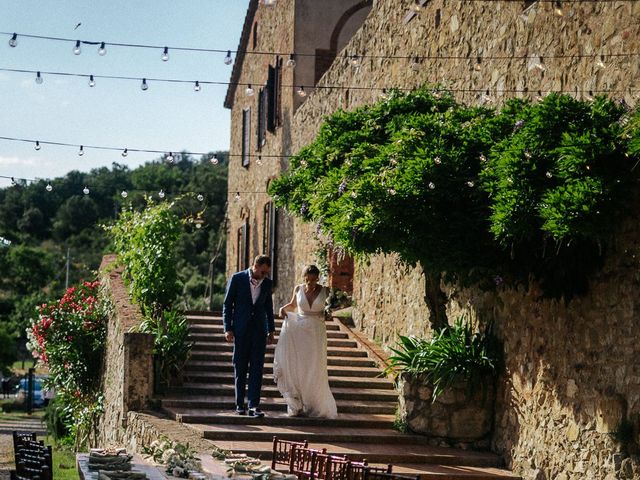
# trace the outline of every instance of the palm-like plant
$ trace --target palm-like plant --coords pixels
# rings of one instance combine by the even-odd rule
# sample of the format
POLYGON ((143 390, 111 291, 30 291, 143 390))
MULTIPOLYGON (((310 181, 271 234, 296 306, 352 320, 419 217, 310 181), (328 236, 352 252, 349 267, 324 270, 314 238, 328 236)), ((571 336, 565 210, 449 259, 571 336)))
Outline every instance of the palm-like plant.
POLYGON ((389 359, 386 372, 397 371, 403 372, 413 377, 424 375, 426 381, 433 386, 433 401, 456 382, 462 381, 466 384, 468 396, 479 390, 484 391, 485 381, 497 374, 501 357, 500 345, 492 330, 491 324, 484 332, 475 332, 472 323, 466 321, 464 315, 456 319, 453 325, 441 330, 430 340, 421 339, 411 336, 400 336, 398 348, 392 348, 393 354, 389 359))

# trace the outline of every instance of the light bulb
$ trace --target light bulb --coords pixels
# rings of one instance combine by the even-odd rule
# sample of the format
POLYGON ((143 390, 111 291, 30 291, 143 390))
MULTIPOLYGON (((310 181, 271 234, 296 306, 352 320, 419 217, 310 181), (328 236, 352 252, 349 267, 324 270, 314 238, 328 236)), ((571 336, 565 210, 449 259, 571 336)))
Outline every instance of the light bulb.
POLYGON ((86 195, 88 195, 90 192, 89 188, 85 186, 83 190, 83 193, 86 195))
POLYGON ((277 0, 263 0, 263 4, 266 6, 271 6, 275 5, 276 1, 277 0))
POLYGON ((202 225, 201 221, 196 221, 195 225, 196 229, 201 229, 202 225))
POLYGON ((34 148, 37 152, 38 151, 41 149, 41 146, 38 140, 37 142, 36 140, 34 148))
POLYGON ((245 90, 245 95, 249 97, 253 96, 254 95, 254 91, 250 83, 245 90))
POLYGON ((53 189, 52 185, 49 183, 48 182, 45 188, 47 192, 51 192, 53 189))
POLYGON ((43 82, 43 78, 40 71, 38 71, 36 77, 35 82, 38 84, 42 84, 43 82))
POLYGON ((165 192, 161 189, 158 194, 159 198, 162 199, 165 197, 165 192))
POLYGON ((11 177, 11 184, 12 186, 16 186, 17 184, 17 183, 14 178, 15 177, 11 177))
POLYGON ((286 63, 286 66, 291 68, 295 68, 296 64, 296 62, 294 54, 290 54, 289 58, 286 63))
POLYGON ((546 68, 544 64, 544 59, 541 55, 541 57, 539 57, 539 61, 534 65, 535 68, 542 72, 543 72, 547 69, 546 68))
POLYGON ((297 91, 297 94, 301 97, 306 97, 307 94, 306 93, 303 86, 300 86, 297 91))
POLYGON ((121 156, 123 157, 127 157, 128 155, 128 149, 126 148, 122 151, 121 156))
POLYGON ((605 56, 601 54, 599 60, 596 61, 595 66, 595 67, 599 69, 603 69, 606 68, 605 60, 605 56))
POLYGON ((229 50, 226 55, 224 59, 224 63, 227 65, 231 65, 233 62, 232 56, 231 55, 231 51, 229 50))
POLYGON ((107 55, 106 54, 107 52, 105 42, 101 42, 100 46, 98 50, 98 54, 101 56, 107 55))
POLYGON ((202 194, 198 194, 197 196, 197 200, 201 202, 204 200, 204 196, 202 194))
POLYGON ((95 87, 96 83, 93 75, 90 75, 88 84, 90 88, 91 87, 95 87))
POLYGON ((214 165, 218 165, 219 161, 216 155, 214 153, 214 155, 210 160, 210 162, 214 165))
POLYGON ((410 64, 410 69, 413 71, 419 71, 420 67, 420 61, 419 57, 415 57, 411 63, 410 64))
POLYGON ((410 8, 415 12, 419 12, 422 10, 422 6, 420 2, 420 0, 415 0, 414 5, 410 8))
POLYGON ((258 166, 262 166, 263 164, 263 162, 261 156, 258 156, 258 160, 257 158, 256 163, 258 166))
POLYGON ((174 157, 172 152, 168 152, 170 153, 166 156, 166 159, 165 159, 167 163, 172 164, 174 161, 174 157))
POLYGON ((234 197, 236 201, 239 201, 241 198, 240 192, 236 192, 235 196, 234 197))
POLYGON ((394 189, 390 189, 389 188, 388 193, 393 196, 396 195, 396 190, 394 189))
POLYGON ((80 55, 81 53, 81 44, 80 40, 77 40, 74 48, 73 49, 73 53, 76 55, 80 55))
POLYGON ((433 182, 429 182, 428 186, 430 190, 431 189, 435 189, 435 184, 433 182))
POLYGON ((121 193, 122 198, 127 198, 128 194, 129 193, 125 190, 124 189, 121 193))
POLYGON ((163 52, 161 56, 161 60, 165 62, 169 60, 168 46, 167 48, 165 45, 163 52))
POLYGON ((201 89, 201 85, 200 87, 199 81, 195 81, 194 90, 195 92, 199 92, 201 89))
POLYGON ((480 71, 482 67, 481 62, 482 64, 482 59, 479 55, 476 60, 476 62, 474 66, 474 70, 479 71, 480 71))
POLYGON ((16 47, 17 45, 17 34, 15 33, 14 32, 10 40, 9 41, 9 46, 12 47, 16 47))
POLYGON ((467 180, 466 185, 470 188, 474 187, 474 182, 472 181, 468 181, 467 180))
POLYGON ((141 90, 145 91, 149 88, 147 82, 146 83, 146 78, 143 78, 141 85, 141 90))
POLYGON ((554 13, 558 16, 563 16, 564 14, 561 3, 560 1, 555 1, 553 5, 554 11, 554 13))
POLYGON ((356 55, 352 55, 350 58, 350 63, 352 66, 352 67, 356 68, 360 66, 360 58, 356 55))
POLYGON ((84 154, 84 149, 82 145, 79 148, 78 154, 79 156, 83 156, 84 154))

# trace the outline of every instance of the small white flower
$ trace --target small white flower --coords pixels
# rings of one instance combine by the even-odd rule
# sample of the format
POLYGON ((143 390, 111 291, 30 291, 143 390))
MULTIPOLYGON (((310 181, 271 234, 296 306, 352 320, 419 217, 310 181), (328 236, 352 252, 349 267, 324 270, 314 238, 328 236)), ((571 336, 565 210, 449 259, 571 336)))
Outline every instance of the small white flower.
POLYGON ((168 462, 174 454, 175 456, 175 450, 171 448, 165 450, 162 455, 162 459, 163 463, 168 463, 168 462))

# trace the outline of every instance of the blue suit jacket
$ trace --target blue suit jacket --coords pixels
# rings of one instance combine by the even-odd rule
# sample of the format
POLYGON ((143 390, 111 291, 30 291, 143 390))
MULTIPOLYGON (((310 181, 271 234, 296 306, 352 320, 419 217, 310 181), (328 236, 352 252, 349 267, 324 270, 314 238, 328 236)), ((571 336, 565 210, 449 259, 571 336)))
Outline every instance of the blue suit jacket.
POLYGON ((272 280, 265 277, 261 284, 260 294, 254 305, 252 301, 250 282, 250 270, 248 269, 234 274, 229 281, 226 290, 223 306, 224 331, 233 331, 236 337, 243 337, 250 323, 264 328, 265 335, 275 331, 272 296, 272 280))

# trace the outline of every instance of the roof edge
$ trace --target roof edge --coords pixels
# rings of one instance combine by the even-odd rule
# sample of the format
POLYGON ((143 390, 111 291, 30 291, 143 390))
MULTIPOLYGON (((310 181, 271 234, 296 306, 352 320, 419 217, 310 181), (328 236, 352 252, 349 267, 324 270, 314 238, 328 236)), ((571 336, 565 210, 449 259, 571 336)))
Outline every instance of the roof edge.
POLYGON ((227 91, 224 103, 224 108, 231 109, 233 106, 235 93, 236 91, 238 82, 240 77, 246 51, 247 51, 252 24, 259 4, 259 0, 250 0, 241 35, 232 71, 229 85, 227 91))

